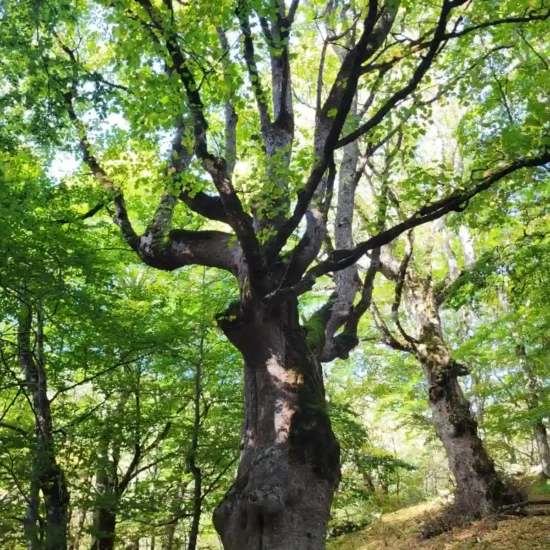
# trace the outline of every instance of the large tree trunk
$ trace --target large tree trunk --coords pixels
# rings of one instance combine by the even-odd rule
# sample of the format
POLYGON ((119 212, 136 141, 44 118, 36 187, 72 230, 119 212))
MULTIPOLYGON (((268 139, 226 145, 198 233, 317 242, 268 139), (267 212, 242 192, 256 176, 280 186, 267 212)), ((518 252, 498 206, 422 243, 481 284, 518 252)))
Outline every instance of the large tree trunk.
POLYGON ((339 460, 339 447, 332 431, 326 408, 321 366, 307 346, 304 330, 299 326, 296 300, 290 300, 270 310, 258 309, 251 319, 222 320, 220 324, 232 343, 242 352, 245 362, 245 417, 242 455, 236 481, 214 514, 214 522, 226 550, 320 550, 325 548, 326 529, 333 495, 340 479, 339 460))
POLYGON ((431 364, 423 364, 429 383, 429 404, 432 411, 432 420, 438 437, 444 445, 451 470, 455 478, 457 486, 455 501, 458 508, 475 516, 483 516, 512 501, 514 497, 495 471, 494 463, 488 455, 478 434, 477 425, 468 402, 463 393, 451 363, 451 367, 438 367, 431 364))

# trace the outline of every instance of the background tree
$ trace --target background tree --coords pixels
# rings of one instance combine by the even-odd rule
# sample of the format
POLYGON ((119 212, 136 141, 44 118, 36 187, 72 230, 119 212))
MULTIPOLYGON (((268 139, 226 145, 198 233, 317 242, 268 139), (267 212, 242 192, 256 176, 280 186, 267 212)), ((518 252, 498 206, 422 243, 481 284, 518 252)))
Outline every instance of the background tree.
POLYGON ((56 186, 42 171, 42 160, 14 142, 12 149, 4 151, 0 218, 5 242, 0 283, 1 332, 0 435, 2 441, 0 491, 2 498, 1 546, 16 549, 24 537, 29 548, 113 548, 115 537, 122 543, 144 532, 149 537, 162 537, 168 525, 172 528, 167 548, 180 538, 196 539, 203 510, 210 510, 233 474, 241 421, 240 361, 205 314, 225 309, 233 289, 227 278, 206 279, 203 271, 191 271, 174 279, 148 273, 143 267, 127 268, 121 263, 120 248, 110 241, 108 223, 84 227, 82 214, 64 218, 67 188, 56 186), (174 323, 174 313, 184 302, 188 315, 174 323), (190 481, 198 477, 201 481, 194 488, 190 481))

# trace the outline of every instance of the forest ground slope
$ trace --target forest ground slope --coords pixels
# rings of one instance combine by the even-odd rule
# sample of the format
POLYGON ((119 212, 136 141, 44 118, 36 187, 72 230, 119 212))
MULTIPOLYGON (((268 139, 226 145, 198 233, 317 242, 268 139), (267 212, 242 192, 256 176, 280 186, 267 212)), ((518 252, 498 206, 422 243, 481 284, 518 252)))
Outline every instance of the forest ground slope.
POLYGON ((451 531, 427 540, 422 540, 420 534, 424 520, 435 515, 437 506, 429 504, 414 506, 386 516, 365 530, 339 537, 329 543, 328 550, 380 550, 384 549, 401 550, 419 549, 428 550, 548 550, 550 546, 550 515, 546 517, 513 517, 499 518, 491 517, 451 531))

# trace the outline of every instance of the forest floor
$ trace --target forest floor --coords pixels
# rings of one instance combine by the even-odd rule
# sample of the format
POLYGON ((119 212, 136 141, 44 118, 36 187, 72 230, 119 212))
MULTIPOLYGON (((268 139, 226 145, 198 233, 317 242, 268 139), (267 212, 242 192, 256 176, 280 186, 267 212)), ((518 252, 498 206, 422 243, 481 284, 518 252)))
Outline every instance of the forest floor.
POLYGON ((427 503, 406 508, 385 516, 364 530, 333 539, 328 546, 328 550, 408 550, 412 549, 435 550, 550 550, 550 517, 490 517, 423 541, 420 534, 424 520, 438 513, 442 506, 434 503, 427 503))

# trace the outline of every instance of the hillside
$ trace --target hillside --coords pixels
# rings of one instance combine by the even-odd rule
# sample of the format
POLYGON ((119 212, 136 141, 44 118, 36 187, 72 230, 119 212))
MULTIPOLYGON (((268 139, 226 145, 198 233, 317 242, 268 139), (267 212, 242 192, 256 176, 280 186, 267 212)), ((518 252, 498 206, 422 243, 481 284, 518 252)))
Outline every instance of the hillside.
POLYGON ((456 528, 449 532, 428 540, 421 540, 420 531, 424 519, 435 512, 435 506, 428 504, 410 507, 386 516, 365 530, 334 539, 328 546, 328 550, 380 550, 384 549, 401 550, 419 549, 428 550, 548 550, 550 546, 550 517, 530 517, 488 518, 462 528, 456 528))

